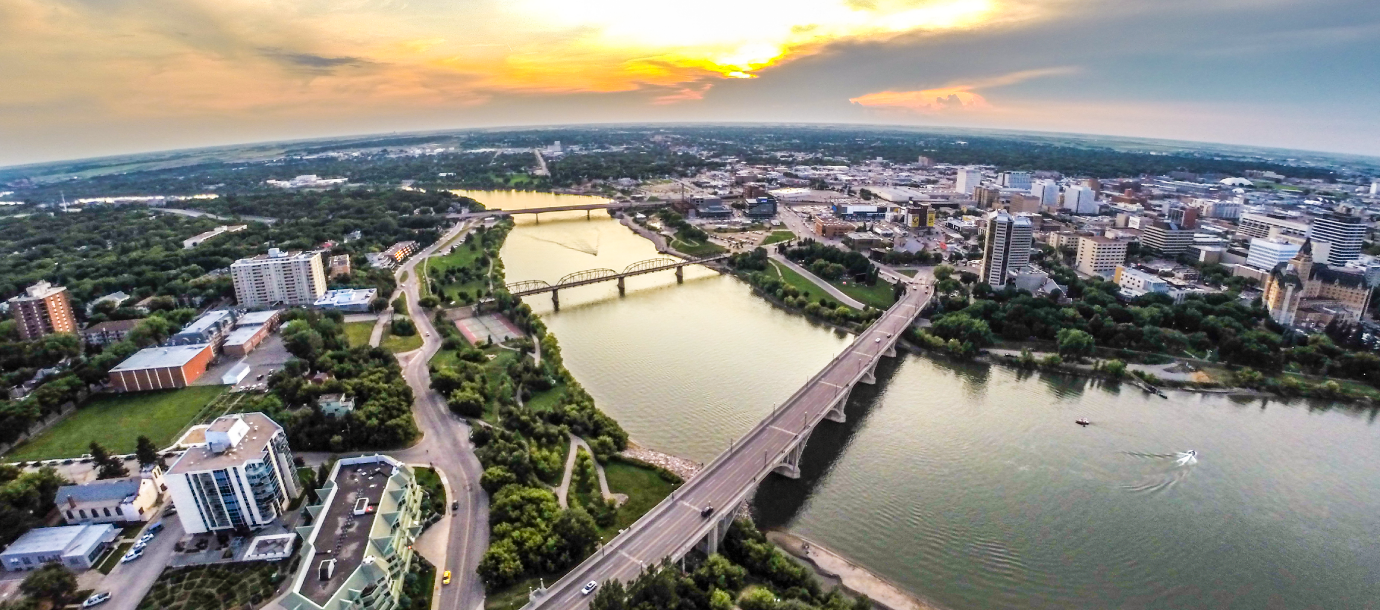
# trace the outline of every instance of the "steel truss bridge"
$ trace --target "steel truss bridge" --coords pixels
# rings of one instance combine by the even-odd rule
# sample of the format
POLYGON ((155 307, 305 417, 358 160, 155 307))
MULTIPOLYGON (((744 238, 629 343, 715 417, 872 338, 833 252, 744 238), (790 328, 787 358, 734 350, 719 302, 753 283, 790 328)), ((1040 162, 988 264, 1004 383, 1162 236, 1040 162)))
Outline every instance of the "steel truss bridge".
POLYGON ((553 284, 543 280, 525 280, 507 284, 506 289, 513 297, 522 297, 551 292, 554 307, 559 311, 559 290, 576 287, 616 280, 620 296, 626 293, 625 278, 674 269, 678 284, 683 282, 683 270, 686 266, 703 264, 727 258, 728 254, 718 255, 689 260, 667 257, 660 257, 636 262, 619 271, 605 268, 585 270, 568 274, 553 284))

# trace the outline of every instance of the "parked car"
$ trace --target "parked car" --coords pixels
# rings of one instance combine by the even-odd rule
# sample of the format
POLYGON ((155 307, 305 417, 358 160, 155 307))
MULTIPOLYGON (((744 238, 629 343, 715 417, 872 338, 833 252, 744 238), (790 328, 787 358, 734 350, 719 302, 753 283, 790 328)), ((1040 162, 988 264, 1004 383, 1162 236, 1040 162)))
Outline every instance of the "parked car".
POLYGON ((459 506, 458 501, 453 501, 451 507, 452 512, 457 511, 459 506))
POLYGON ((140 549, 132 549, 123 556, 120 562, 123 563, 127 563, 135 560, 142 556, 143 551, 140 547, 140 549))
POLYGON ((111 598, 111 592, 99 592, 93 594, 86 599, 81 605, 82 608, 90 608, 105 602, 111 598))
POLYGON ((159 521, 150 525, 145 531, 145 535, 155 535, 161 531, 164 526, 163 522, 159 521))
POLYGON ((148 541, 142 538, 134 543, 131 549, 133 551, 137 551, 141 552, 147 547, 148 541))
POLYGON ((591 581, 582 587, 581 592, 582 595, 588 595, 598 588, 598 584, 597 581, 591 581))

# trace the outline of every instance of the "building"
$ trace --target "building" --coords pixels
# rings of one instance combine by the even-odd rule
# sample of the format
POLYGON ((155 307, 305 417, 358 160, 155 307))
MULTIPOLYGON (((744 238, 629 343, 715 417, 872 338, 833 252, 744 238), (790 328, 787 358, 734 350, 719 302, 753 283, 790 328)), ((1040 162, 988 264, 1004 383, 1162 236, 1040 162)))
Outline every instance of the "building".
POLYGON ((965 168, 957 170, 955 181, 955 191, 966 196, 971 196, 974 189, 980 185, 982 180, 982 175, 981 171, 976 169, 965 168))
POLYGON ((1032 178, 1030 172, 1003 172, 999 177, 999 182, 1002 187, 1027 191, 1031 190, 1032 184, 1032 178))
POLYGON ((229 333, 238 317, 236 310, 219 309, 206 312, 188 324, 168 339, 167 345, 193 345, 210 343, 218 348, 220 343, 229 333))
POLYGON ((1169 294, 1170 290, 1168 282, 1157 275, 1124 266, 1117 266, 1112 279, 1120 288, 1120 292, 1128 298, 1136 298, 1151 293, 1162 293, 1169 294))
POLYGON ((371 303, 377 295, 377 289, 339 289, 326 292, 311 305, 315 308, 345 312, 369 312, 371 303))
POLYGON ((280 426, 262 413, 246 413, 219 417, 204 429, 204 442, 192 446, 174 463, 165 476, 168 492, 179 510, 178 516, 187 534, 242 528, 254 529, 273 523, 300 492, 286 435, 280 426))
POLYGON ((256 348, 260 343, 271 335, 273 329, 266 325, 260 325, 236 328, 227 335, 221 347, 222 352, 228 357, 239 358, 246 356, 256 348))
POLYGON ((1078 243, 1076 258, 1076 270, 1082 273, 1106 277, 1111 276, 1116 269, 1124 264, 1126 259, 1128 242, 1102 236, 1081 236, 1078 243))
POLYGON ((57 333, 76 333, 77 326, 66 287, 52 286, 49 282, 41 280, 26 289, 24 294, 10 298, 7 302, 17 328, 21 341, 32 341, 46 335, 57 333))
POLYGON ((1049 208, 1057 208, 1059 205, 1060 190, 1058 184, 1052 180, 1043 179, 1035 182, 1032 188, 1032 193, 1039 198, 1042 207, 1049 208))
POLYGON ((55 498, 56 508, 68 525, 99 523, 125 523, 146 522, 152 518, 162 494, 161 486, 162 472, 155 466, 139 476, 118 479, 98 480, 79 485, 70 485, 59 488, 55 498))
POLYGON ((326 290, 326 277, 319 252, 285 252, 273 247, 267 254, 239 260, 230 266, 238 304, 245 308, 265 308, 276 304, 305 306, 314 303, 326 290))
POLYGON ((1310 237, 1315 242, 1327 242, 1329 246, 1324 261, 1331 266, 1340 267, 1351 261, 1357 260, 1360 256, 1367 229, 1367 225, 1362 218, 1334 213, 1318 217, 1314 220, 1310 237))
POLYGON ((292 578, 289 591, 276 602, 285 610, 387 610, 398 606, 414 551, 414 543, 421 531, 421 506, 426 494, 411 468, 386 456, 364 456, 340 459, 333 468, 329 479, 317 493, 322 502, 305 508, 312 517, 311 525, 297 528, 298 535, 303 539, 300 566, 292 578))
POLYGON ((744 214, 749 218, 756 220, 765 220, 773 218, 777 215, 777 203, 775 199, 768 197, 757 197, 759 198, 746 200, 747 208, 744 214))
POLYGON ((168 389, 186 387, 204 374, 214 355, 213 345, 207 344, 155 347, 147 348, 139 351, 109 371, 109 383, 115 391, 126 392, 168 389))
POLYGON ((1164 216, 1166 221, 1180 226, 1186 229, 1196 229, 1199 216, 1199 209, 1195 207, 1177 204, 1167 206, 1164 210, 1164 216))
POLYGON ((351 274, 351 266, 349 254, 332 255, 329 260, 328 276, 332 278, 343 276, 347 276, 351 274))
POLYGON ((906 208, 905 218, 905 222, 908 227, 915 228, 931 228, 936 226, 936 211, 932 206, 926 205, 911 205, 906 208))
POLYGON ((345 394, 336 393, 332 394, 324 394, 318 397, 316 402, 323 414, 339 417, 343 417, 347 413, 353 411, 355 407, 355 401, 353 397, 347 397, 345 394))
POLYGON ((697 218, 706 219, 727 219, 733 216, 732 208, 726 205, 720 197, 711 197, 695 196, 690 199, 691 206, 695 212, 697 218))
POLYGON ((1262 214, 1250 213, 1244 213, 1239 216, 1236 237, 1240 239, 1248 239, 1255 238, 1266 239, 1286 237, 1305 239, 1309 236, 1310 226, 1306 223, 1262 214))
POLYGON ((1292 242, 1282 239, 1271 239, 1251 238, 1247 259, 1245 264, 1256 269, 1267 271, 1274 270, 1279 264, 1289 261, 1301 250, 1301 244, 1292 242))
POLYGON ((235 225, 233 226, 219 226, 209 231, 194 236, 183 241, 183 245, 184 249, 193 249, 208 240, 223 234, 242 231, 247 229, 247 225, 235 225))
POLYGON ((1064 190, 1063 209, 1068 212, 1079 215, 1094 215, 1098 213, 1098 206, 1095 199, 1097 194, 1088 186, 1074 185, 1064 190))
POLYGON ((117 320, 98 323, 80 331, 80 335, 84 343, 91 345, 108 345, 121 341, 135 328, 143 321, 139 319, 117 320))
POLYGON ((1240 218, 1243 206, 1239 201, 1229 201, 1206 199, 1195 199, 1192 205, 1200 211, 1199 216, 1202 217, 1231 220, 1235 220, 1240 218))
POLYGON ((400 263, 418 250, 419 244, 414 241, 402 241, 394 244, 382 252, 383 255, 391 259, 396 263, 400 263))
POLYGON ((122 291, 116 291, 96 299, 86 304, 85 309, 87 315, 90 316, 94 311, 96 306, 108 302, 113 303, 116 308, 120 307, 124 302, 131 298, 128 294, 122 291))
POLYGON ((1042 206, 1041 199, 1035 195, 1013 194, 1009 199, 1008 211, 1014 214, 1039 214, 1042 206))
POLYGON ((986 243, 980 278, 994 288, 1001 288, 1005 286, 1010 275, 1023 271, 1028 265, 1032 242, 1033 231, 1029 218, 1024 216, 1014 216, 1004 211, 996 211, 987 216, 986 243))
POLYGON ((890 245, 889 242, 877 234, 869 232, 851 232, 844 235, 843 242, 850 247, 859 250, 878 248, 890 245))
POLYGON ((1281 325, 1299 327, 1323 327, 1335 320, 1355 323, 1361 319, 1368 305, 1371 292, 1363 274, 1332 267, 1325 263, 1313 261, 1311 242, 1305 242, 1300 250, 1291 260, 1276 267, 1266 281, 1262 299, 1272 318, 1281 325))
POLYGON ((1176 256, 1185 252, 1194 244, 1194 230, 1183 228, 1179 225, 1163 221, 1157 221, 1141 225, 1142 235, 1141 242, 1144 248, 1158 252, 1166 256, 1176 256))
POLYGON ((835 215, 841 218, 852 220, 881 220, 885 218, 887 211, 887 206, 871 204, 853 204, 842 203, 831 206, 835 215))
POLYGON ((118 536, 121 530, 110 524, 87 524, 32 529, 20 537, 0 554, 0 561, 9 572, 35 570, 49 563, 60 563, 73 570, 84 570, 93 567, 97 559, 118 536))
POLYGON ((855 230, 856 226, 852 223, 839 221, 829 218, 815 217, 814 232, 821 237, 832 238, 841 237, 855 230))

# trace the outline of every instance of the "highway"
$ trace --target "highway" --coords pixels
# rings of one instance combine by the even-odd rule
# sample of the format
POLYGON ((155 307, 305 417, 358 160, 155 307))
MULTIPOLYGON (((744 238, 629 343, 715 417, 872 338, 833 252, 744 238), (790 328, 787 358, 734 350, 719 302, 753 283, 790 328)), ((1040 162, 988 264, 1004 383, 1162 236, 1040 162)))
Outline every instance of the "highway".
POLYGON ((909 292, 803 387, 690 481, 586 561, 548 588, 546 594, 524 608, 561 609, 585 608, 593 596, 581 595, 580 588, 590 581, 606 582, 612 578, 631 582, 646 565, 654 565, 669 556, 681 556, 695 544, 712 519, 718 519, 749 495, 751 490, 782 461, 782 456, 797 443, 801 434, 823 420, 830 405, 875 367, 878 358, 892 348, 901 333, 912 323, 931 296, 931 286, 908 282, 909 292), (713 506, 716 512, 708 518, 700 516, 702 508, 713 506))

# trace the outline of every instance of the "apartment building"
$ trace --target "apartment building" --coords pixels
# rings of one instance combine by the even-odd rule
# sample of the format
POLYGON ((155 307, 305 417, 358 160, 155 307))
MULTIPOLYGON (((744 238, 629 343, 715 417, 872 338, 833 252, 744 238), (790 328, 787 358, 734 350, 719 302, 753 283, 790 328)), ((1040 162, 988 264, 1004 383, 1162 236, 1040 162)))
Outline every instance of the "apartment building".
POLYGON ((1142 235, 1141 243, 1147 249, 1156 251, 1165 256, 1176 256, 1183 253, 1194 244, 1194 230, 1174 223, 1161 221, 1141 225, 1142 235))
POLYGON ((1005 286, 1011 274, 1020 272, 1028 267, 1033 235, 1032 224, 1027 216, 1014 216, 1004 211, 996 211, 987 216, 986 244, 981 271, 981 280, 998 289, 1005 286))
POLYGON ((1256 213, 1242 213, 1238 219, 1238 227, 1236 231, 1236 237, 1240 239, 1249 239, 1254 238, 1265 239, 1287 237, 1302 239, 1309 237, 1310 229, 1308 223, 1256 213))
POLYGON ((1113 280, 1120 288, 1120 293, 1129 298, 1134 298, 1151 293, 1170 293, 1170 288, 1168 282, 1157 275, 1124 266, 1119 266, 1115 269, 1113 280))
POLYGON ((265 308, 276 304, 305 306, 313 304, 326 290, 327 281, 321 257, 319 252, 285 252, 273 247, 267 254, 239 260, 231 265, 231 273, 239 306, 246 308, 265 308))
POLYGON ((1082 273, 1107 277, 1112 275, 1117 268, 1125 263, 1127 251, 1128 242, 1102 236, 1082 236, 1078 243, 1076 258, 1076 270, 1082 273))
POLYGON ((46 335, 57 333, 76 333, 77 326, 66 287, 52 285, 46 281, 40 281, 25 289, 25 293, 8 299, 8 303, 22 341, 32 341, 46 335))
POLYGON ((1316 246, 1318 241, 1328 243, 1325 261, 1328 265, 1339 267, 1360 257, 1367 229, 1367 225, 1362 218, 1338 214, 1330 214, 1315 218, 1312 227, 1311 238, 1316 246))
POLYGON ((385 610, 397 607, 414 552, 414 543, 421 531, 421 504, 426 494, 411 468, 387 456, 376 455, 341 459, 334 466, 327 482, 318 492, 321 502, 306 509, 313 517, 311 525, 297 528, 297 533, 303 540, 300 565, 290 585, 289 592, 277 601, 284 610, 320 610, 348 608, 355 610, 385 610))
POLYGON ((130 320, 115 320, 98 323, 90 326, 80 332, 83 341, 89 345, 106 345, 116 343, 122 340, 143 321, 139 319, 130 320))
POLYGON ((164 477, 169 492, 179 510, 178 515, 186 533, 191 534, 240 528, 258 528, 272 523, 301 491, 294 471, 292 455, 283 428, 262 413, 245 413, 220 417, 203 429, 194 429, 179 442, 190 447, 172 466, 164 477))
POLYGON ((1282 239, 1272 239, 1252 238, 1250 242, 1247 259, 1245 264, 1256 269, 1268 272, 1273 270, 1281 263, 1287 262, 1295 256, 1301 248, 1301 244, 1282 239))

